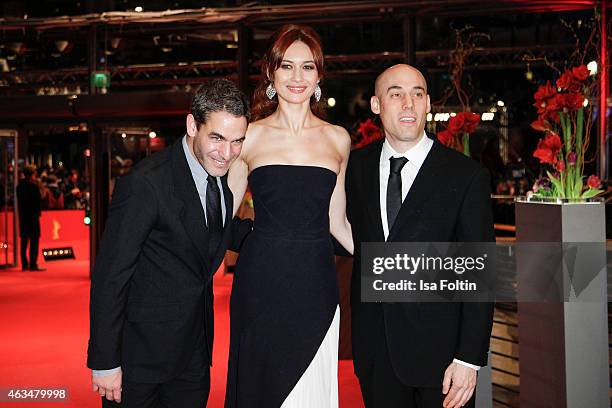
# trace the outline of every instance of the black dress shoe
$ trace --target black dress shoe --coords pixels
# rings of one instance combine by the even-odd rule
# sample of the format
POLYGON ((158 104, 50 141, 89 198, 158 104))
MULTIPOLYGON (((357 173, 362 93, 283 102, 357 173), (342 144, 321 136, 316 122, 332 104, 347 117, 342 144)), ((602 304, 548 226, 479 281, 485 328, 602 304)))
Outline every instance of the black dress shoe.
POLYGON ((37 265, 36 267, 32 267, 28 270, 32 271, 36 271, 40 272, 42 271, 46 271, 46 269, 38 267, 37 265))

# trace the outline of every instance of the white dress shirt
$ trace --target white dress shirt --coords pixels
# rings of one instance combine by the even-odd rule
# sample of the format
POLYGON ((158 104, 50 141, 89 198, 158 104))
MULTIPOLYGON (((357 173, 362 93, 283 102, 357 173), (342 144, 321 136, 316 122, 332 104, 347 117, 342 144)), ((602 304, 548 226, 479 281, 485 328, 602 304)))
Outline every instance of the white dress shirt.
MULTIPOLYGON (((208 174, 189 149, 187 142, 187 135, 185 135, 182 140, 182 144, 191 174, 196 186, 200 200, 203 209, 206 222, 207 222, 206 205, 206 195, 208 180, 208 174)), ((220 191, 221 202, 222 220, 223 226, 225 223, 226 212, 225 199, 223 189, 221 182, 220 177, 215 177, 220 191)))
POLYGON ((433 140, 429 138, 424 134, 420 141, 410 149, 403 153, 397 153, 385 138, 383 145, 380 158, 380 204, 382 221, 385 240, 387 240, 389 234, 390 226, 388 225, 386 204, 387 198, 387 187, 390 171, 390 158, 393 157, 397 158, 404 157, 409 160, 403 167, 401 171, 402 189, 402 203, 409 191, 421 167, 433 145, 433 140))
MULTIPOLYGON (((409 160, 403 167, 401 171, 402 189, 402 204, 405 199, 422 165, 430 151, 434 142, 424 133, 420 141, 414 146, 405 152, 401 153, 396 152, 386 139, 383 144, 379 162, 380 176, 379 184, 381 217, 385 241, 388 239, 390 227, 388 224, 386 204, 387 200, 387 187, 390 171, 390 158, 393 157, 397 158, 404 157, 409 160)), ((477 370, 481 367, 456 359, 452 361, 477 370)))

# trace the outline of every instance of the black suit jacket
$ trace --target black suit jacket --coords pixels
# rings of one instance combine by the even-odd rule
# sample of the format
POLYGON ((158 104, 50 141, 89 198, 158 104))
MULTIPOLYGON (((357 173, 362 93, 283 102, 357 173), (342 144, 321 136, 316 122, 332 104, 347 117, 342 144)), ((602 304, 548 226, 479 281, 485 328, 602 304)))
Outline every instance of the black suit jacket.
POLYGON ((213 303, 212 276, 219 265, 228 246, 235 247, 250 229, 250 224, 231 219, 233 199, 224 176, 222 181, 226 212, 223 240, 213 260, 208 255, 208 233, 203 209, 185 155, 180 139, 170 148, 142 161, 127 175, 118 180, 109 209, 109 216, 92 276, 90 308, 90 336, 88 354, 88 367, 99 370, 121 366, 124 378, 135 382, 154 383, 164 382, 179 374, 189 362, 195 350, 201 349, 205 359, 212 362, 213 328, 213 303), (229 238, 237 237, 232 246, 229 238))
MULTIPOLYGON (((351 152, 346 175, 347 211, 352 228, 355 245, 355 257, 351 291, 354 364, 358 376, 367 376, 376 351, 386 345, 396 374, 408 386, 432 387, 441 385, 444 371, 454 358, 480 366, 486 366, 494 305, 485 303, 360 303, 361 242, 384 242, 379 195, 379 163, 383 140, 351 152)), ((470 241, 475 242, 494 241, 494 236, 488 171, 475 162, 435 141, 405 199, 395 222, 390 231, 388 242, 441 242, 470 241)))
POLYGON ((40 236, 41 196, 40 191, 37 185, 29 181, 21 180, 16 188, 18 207, 19 225, 20 237, 31 237, 35 238, 40 236))

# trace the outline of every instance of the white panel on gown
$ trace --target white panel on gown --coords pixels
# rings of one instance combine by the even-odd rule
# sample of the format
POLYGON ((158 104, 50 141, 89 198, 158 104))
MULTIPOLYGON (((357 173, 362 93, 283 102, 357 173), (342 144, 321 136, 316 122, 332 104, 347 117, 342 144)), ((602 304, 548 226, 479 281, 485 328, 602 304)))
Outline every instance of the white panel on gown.
POLYGON ((282 404, 281 408, 337 408, 339 403, 338 400, 338 354, 339 332, 339 306, 337 306, 333 320, 316 354, 306 370, 302 375, 298 382, 282 404))

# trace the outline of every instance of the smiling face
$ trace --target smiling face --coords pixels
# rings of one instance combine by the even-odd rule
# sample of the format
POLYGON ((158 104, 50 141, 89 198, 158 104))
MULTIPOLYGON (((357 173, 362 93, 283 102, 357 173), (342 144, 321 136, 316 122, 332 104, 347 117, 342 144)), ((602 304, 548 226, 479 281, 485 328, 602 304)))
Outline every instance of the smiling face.
POLYGON ((217 111, 209 114, 207 121, 198 127, 194 117, 190 113, 187 117, 188 146, 200 164, 206 171, 210 175, 217 177, 225 175, 233 161, 238 157, 241 151, 247 127, 247 119, 243 116, 234 116, 233 114, 223 111, 217 111))
POLYGON ((403 153, 418 143, 423 135, 427 116, 430 111, 430 100, 425 79, 418 70, 410 66, 402 64, 393 66, 382 73, 378 78, 376 82, 375 96, 371 98, 371 109, 375 114, 379 114, 384 128, 386 139, 397 152, 403 153))
POLYGON ((299 103, 308 102, 313 94, 319 80, 319 76, 312 51, 304 42, 296 41, 287 48, 279 67, 274 73, 274 78, 273 82, 278 94, 279 98, 291 103, 299 103))

